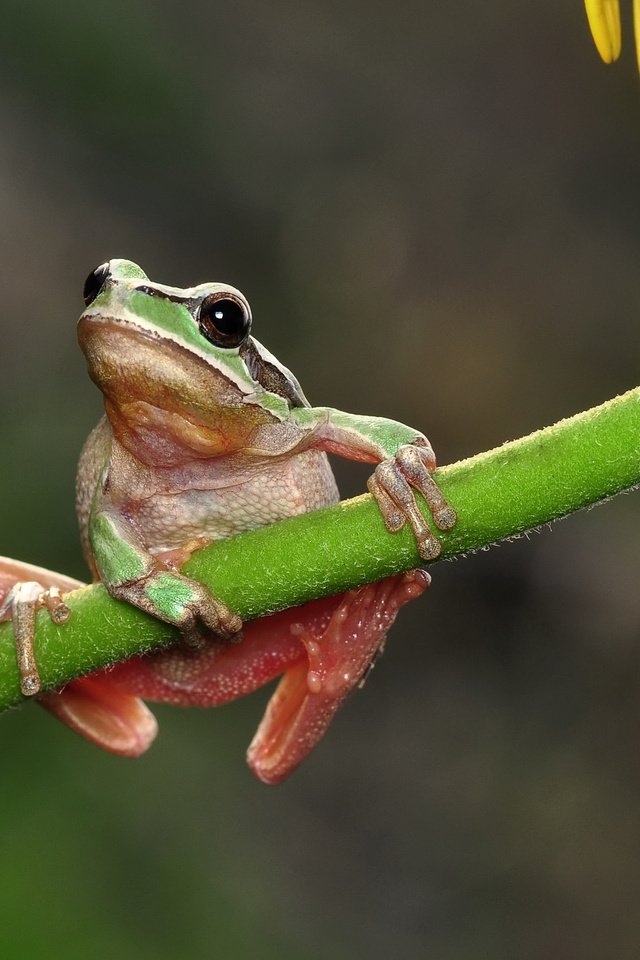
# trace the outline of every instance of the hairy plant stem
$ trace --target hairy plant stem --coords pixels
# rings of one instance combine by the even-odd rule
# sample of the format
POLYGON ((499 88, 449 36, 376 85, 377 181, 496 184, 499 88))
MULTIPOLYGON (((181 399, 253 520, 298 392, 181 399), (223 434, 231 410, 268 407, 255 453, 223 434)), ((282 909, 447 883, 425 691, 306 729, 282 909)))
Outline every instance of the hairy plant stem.
MULTIPOLYGON (((442 543, 441 559, 468 553, 603 500, 640 483, 640 387, 595 408, 503 446, 438 470, 435 478, 458 513, 458 525, 448 534, 437 533, 442 543)), ((387 534, 376 505, 368 494, 312 514, 292 518, 209 546, 195 553, 182 570, 202 582, 246 620, 321 597, 421 565, 410 530, 387 534)), ((105 665, 177 639, 175 630, 110 597, 101 585, 80 588, 67 596, 72 615, 67 625, 55 626, 42 611, 37 617, 36 654, 44 687, 57 686, 105 665)), ((0 711, 21 702, 11 625, 0 625, 0 711)))

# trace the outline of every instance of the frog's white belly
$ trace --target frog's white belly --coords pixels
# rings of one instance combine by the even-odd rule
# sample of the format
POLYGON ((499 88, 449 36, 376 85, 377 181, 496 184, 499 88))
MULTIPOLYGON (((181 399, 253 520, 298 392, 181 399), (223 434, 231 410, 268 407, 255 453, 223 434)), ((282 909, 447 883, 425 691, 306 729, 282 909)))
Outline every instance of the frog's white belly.
POLYGON ((291 516, 308 512, 338 502, 339 494, 326 454, 319 451, 308 451, 286 460, 264 466, 257 474, 234 485, 209 489, 193 488, 173 493, 155 493, 152 497, 136 504, 134 509, 135 523, 146 547, 152 554, 173 549, 195 538, 204 537, 211 540, 219 540, 291 516))

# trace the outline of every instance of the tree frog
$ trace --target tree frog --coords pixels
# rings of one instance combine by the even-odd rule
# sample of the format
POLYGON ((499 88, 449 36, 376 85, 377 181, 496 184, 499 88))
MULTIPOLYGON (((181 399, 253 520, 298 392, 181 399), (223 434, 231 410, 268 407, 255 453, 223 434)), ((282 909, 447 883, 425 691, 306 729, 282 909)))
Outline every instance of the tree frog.
MULTIPOLYGON (((133 262, 116 258, 94 269, 86 281, 78 334, 90 376, 104 394, 105 416, 86 440, 77 473, 77 508, 84 552, 93 574, 113 596, 177 627, 182 640, 174 647, 131 660, 41 695, 41 702, 74 729, 105 748, 126 755, 141 754, 155 736, 155 721, 140 697, 184 704, 214 705, 239 696, 284 673, 249 751, 249 764, 266 783, 282 780, 316 744, 349 691, 361 681, 381 647, 387 630, 401 605, 422 592, 430 580, 424 571, 414 571, 247 624, 240 643, 241 619, 203 586, 181 574, 179 569, 197 547, 276 520, 336 503, 339 496, 326 452, 377 464, 367 484, 390 532, 410 524, 423 560, 435 559, 441 547, 416 505, 415 490, 424 495, 437 528, 451 530, 457 518, 430 475, 437 463, 428 440, 419 431, 394 421, 310 406, 293 374, 251 335, 252 317, 248 301, 238 289, 223 283, 204 283, 186 290, 154 282, 133 262)), ((23 694, 38 694, 39 682, 33 644, 34 610, 43 605, 61 623, 69 613, 60 594, 73 581, 8 560, 0 567, 0 589, 6 593, 0 616, 13 618, 23 694)))

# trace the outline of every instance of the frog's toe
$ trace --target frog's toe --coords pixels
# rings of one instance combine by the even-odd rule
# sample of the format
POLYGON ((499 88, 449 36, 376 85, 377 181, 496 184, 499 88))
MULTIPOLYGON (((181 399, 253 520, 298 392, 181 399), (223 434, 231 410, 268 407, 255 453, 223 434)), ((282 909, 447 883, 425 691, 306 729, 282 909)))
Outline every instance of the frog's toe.
POLYGON ((430 473, 436 463, 430 446, 417 442, 400 446, 394 457, 384 461, 377 466, 369 482, 369 489, 377 502, 388 529, 392 532, 402 527, 406 519, 412 527, 420 555, 425 560, 434 560, 442 550, 439 543, 426 522, 416 502, 415 491, 421 492, 425 499, 437 528, 444 531, 450 530, 457 521, 456 513, 444 497, 430 473))
POLYGON ((40 596, 40 604, 47 609, 50 619, 57 625, 65 623, 70 619, 71 613, 69 608, 62 598, 60 591, 57 586, 51 586, 40 596))
POLYGON ((416 542, 420 556, 424 561, 429 562, 436 560, 441 552, 441 545, 438 539, 430 533, 422 535, 416 535, 416 542))
POLYGON ((42 705, 70 728, 91 742, 117 755, 136 758, 147 750, 155 738, 158 729, 155 717, 141 699, 112 685, 107 673, 75 680, 58 691, 48 691, 39 700, 42 705))
POLYGON ((384 522, 386 529, 392 533, 399 531, 406 525, 407 519, 406 515, 403 511, 386 492, 385 487, 375 472, 369 478, 367 482, 367 486, 370 493, 376 501, 384 522))
POLYGON ((433 518, 436 525, 441 531, 449 531, 457 524, 457 513, 448 505, 433 513, 433 518))
POLYGON ((199 590, 198 602, 193 609, 196 619, 205 626, 217 636, 227 640, 235 640, 240 639, 243 623, 241 618, 221 601, 203 587, 201 594, 199 590))

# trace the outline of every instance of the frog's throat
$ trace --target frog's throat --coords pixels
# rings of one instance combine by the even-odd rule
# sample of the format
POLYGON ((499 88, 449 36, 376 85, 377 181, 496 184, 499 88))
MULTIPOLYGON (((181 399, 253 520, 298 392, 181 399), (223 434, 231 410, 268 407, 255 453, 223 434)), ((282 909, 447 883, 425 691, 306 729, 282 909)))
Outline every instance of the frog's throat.
POLYGON ((223 409, 205 420, 180 412, 162 408, 142 400, 133 399, 125 401, 113 400, 105 398, 105 409, 115 437, 119 443, 139 460, 150 465, 159 466, 178 466, 185 461, 226 456, 247 447, 251 436, 262 419, 248 415, 233 417, 228 410, 223 409))

